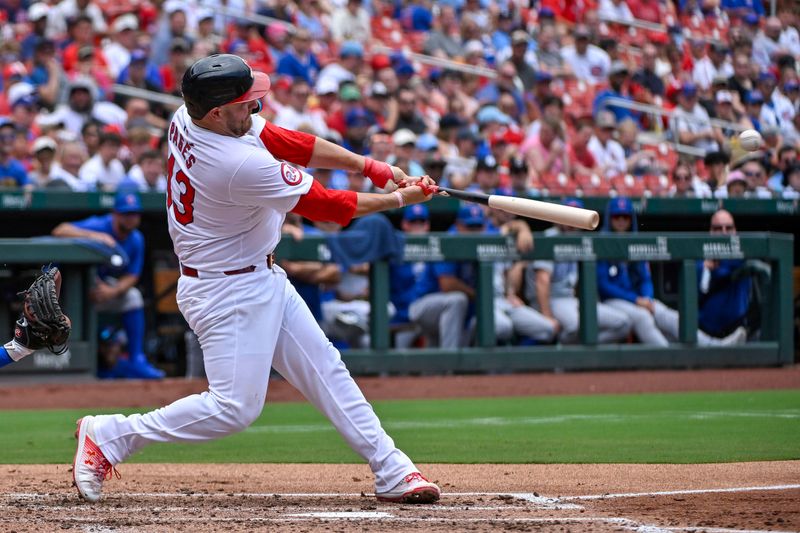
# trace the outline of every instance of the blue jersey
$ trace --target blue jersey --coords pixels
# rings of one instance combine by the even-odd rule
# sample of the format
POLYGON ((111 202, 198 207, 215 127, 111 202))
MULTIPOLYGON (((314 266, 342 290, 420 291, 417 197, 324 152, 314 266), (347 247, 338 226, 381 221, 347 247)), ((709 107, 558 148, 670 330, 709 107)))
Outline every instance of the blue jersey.
MULTIPOLYGON (((747 313, 750 304, 751 276, 744 276, 734 279, 733 274, 746 263, 742 260, 720 260, 718 267, 710 272, 710 281, 708 293, 700 292, 698 320, 700 328, 707 333, 716 336, 721 336, 729 333, 733 326, 740 325, 747 313)), ((702 282, 703 261, 697 261, 698 283, 702 282)))
POLYGON ((0 186, 14 186, 21 187, 29 183, 27 172, 21 163, 15 159, 10 159, 4 164, 0 163, 0 186))
POLYGON ((134 230, 125 240, 120 240, 118 236, 114 234, 112 220, 113 214, 90 217, 84 220, 71 223, 75 226, 82 229, 105 233, 112 236, 128 257, 128 262, 118 267, 107 265, 102 265, 97 269, 99 278, 111 277, 118 278, 123 275, 130 274, 140 276, 143 269, 145 246, 143 234, 138 230, 134 230))
POLYGON ((405 323, 409 322, 408 310, 411 303, 428 294, 439 291, 438 283, 432 271, 431 263, 425 262, 404 262, 390 265, 391 294, 390 298, 396 309, 392 322, 397 323, 405 323))

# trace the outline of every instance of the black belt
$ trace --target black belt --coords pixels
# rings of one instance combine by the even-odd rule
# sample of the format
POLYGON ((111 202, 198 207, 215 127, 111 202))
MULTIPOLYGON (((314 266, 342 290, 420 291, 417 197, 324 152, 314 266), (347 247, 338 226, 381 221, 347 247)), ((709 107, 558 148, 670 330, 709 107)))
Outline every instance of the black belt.
MULTIPOLYGON (((250 266, 239 269, 221 272, 226 276, 230 276, 254 272, 258 268, 254 265, 250 265, 250 266)), ((199 278, 200 276, 199 272, 197 269, 183 265, 181 265, 181 270, 182 274, 191 277, 199 278)), ((266 262, 267 268, 271 269, 275 263, 275 259, 274 252, 266 256, 266 262)))

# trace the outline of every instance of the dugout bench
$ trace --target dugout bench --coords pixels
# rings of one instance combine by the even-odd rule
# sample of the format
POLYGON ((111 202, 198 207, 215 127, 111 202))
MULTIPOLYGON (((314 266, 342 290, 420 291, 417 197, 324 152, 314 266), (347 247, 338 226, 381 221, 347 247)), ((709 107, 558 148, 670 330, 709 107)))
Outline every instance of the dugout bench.
MULTIPOLYGON (((434 349, 395 350, 390 348, 388 304, 389 296, 389 264, 385 261, 372 262, 370 276, 371 291, 370 350, 349 350, 341 354, 351 372, 358 374, 514 371, 721 367, 781 366, 794 363, 792 293, 793 235, 773 233, 745 233, 728 237, 699 233, 681 233, 613 235, 598 233, 580 233, 569 236, 547 237, 537 234, 534 251, 521 257, 517 252, 512 239, 508 237, 433 233, 424 236, 406 236, 405 259, 411 261, 475 261, 478 273, 476 310, 477 318, 477 346, 454 351, 434 349), (580 345, 496 346, 494 335, 492 270, 495 261, 544 259, 579 262, 580 345), (635 344, 597 345, 597 291, 596 264, 598 260, 636 260, 677 262, 679 266, 680 343, 664 348, 635 344), (697 346, 698 300, 696 264, 697 259, 760 259, 771 265, 771 281, 762 303, 762 333, 759 341, 731 347, 703 348, 697 346)), ((284 236, 276 252, 280 259, 329 261, 331 256, 324 237, 308 236, 298 242, 284 236)))
POLYGON ((15 293, 25 289, 40 272, 41 266, 52 263, 58 266, 62 273, 61 301, 64 312, 71 318, 72 326, 68 351, 62 355, 55 355, 46 350, 40 350, 19 362, 2 368, 0 374, 25 373, 71 373, 95 376, 97 367, 97 314, 93 306, 87 302, 88 289, 93 285, 96 274, 96 266, 109 260, 109 256, 99 249, 93 249, 75 244, 66 239, 47 238, 15 239, 0 239, 0 281, 6 302, 0 308, 0 334, 5 342, 11 335, 13 323, 17 319, 21 301, 15 293))

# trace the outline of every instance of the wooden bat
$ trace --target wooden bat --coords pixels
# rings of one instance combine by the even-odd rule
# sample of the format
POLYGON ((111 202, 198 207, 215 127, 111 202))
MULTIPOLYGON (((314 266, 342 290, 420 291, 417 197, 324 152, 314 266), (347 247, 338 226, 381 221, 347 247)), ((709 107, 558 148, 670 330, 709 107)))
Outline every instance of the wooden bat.
POLYGON ((496 195, 488 195, 478 192, 472 192, 442 187, 438 187, 438 192, 444 196, 449 196, 463 200, 478 203, 526 217, 589 230, 594 230, 598 226, 600 218, 596 211, 524 198, 496 195))

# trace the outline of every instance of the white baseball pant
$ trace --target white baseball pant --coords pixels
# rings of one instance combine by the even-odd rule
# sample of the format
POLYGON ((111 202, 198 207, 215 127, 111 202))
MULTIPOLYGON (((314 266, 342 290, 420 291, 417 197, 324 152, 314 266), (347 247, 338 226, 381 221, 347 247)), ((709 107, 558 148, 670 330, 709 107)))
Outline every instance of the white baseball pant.
POLYGON ((98 445, 112 464, 117 464, 148 444, 158 442, 199 442, 215 439, 244 430, 259 417, 265 403, 271 366, 327 416, 352 449, 367 461, 376 477, 376 492, 390 490, 408 474, 417 470, 409 458, 395 446, 343 363, 339 353, 326 338, 307 306, 287 279, 284 271, 279 266, 250 273, 204 279, 181 276, 178 286, 178 306, 201 343, 209 386, 208 391, 183 398, 167 406, 145 414, 96 416, 95 432, 98 445))

